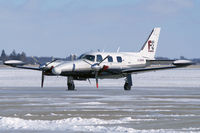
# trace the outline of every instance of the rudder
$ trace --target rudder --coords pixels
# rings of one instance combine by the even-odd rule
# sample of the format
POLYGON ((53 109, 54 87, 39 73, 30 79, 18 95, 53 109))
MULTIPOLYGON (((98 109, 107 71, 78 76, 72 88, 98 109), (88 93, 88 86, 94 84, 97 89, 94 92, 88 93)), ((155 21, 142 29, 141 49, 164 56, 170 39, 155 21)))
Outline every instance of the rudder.
POLYGON ((154 28, 151 33, 147 40, 144 44, 140 51, 141 56, 144 56, 142 57, 147 58, 153 60, 155 56, 156 51, 159 37, 161 28, 159 27, 155 28, 154 28))

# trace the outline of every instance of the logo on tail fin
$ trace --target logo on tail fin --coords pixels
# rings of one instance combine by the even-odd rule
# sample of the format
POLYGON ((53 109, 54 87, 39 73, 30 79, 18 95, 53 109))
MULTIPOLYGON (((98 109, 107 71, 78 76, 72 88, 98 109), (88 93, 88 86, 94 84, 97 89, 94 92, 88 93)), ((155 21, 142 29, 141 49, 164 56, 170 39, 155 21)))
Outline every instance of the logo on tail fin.
POLYGON ((150 40, 148 42, 148 52, 154 52, 154 41, 150 40))

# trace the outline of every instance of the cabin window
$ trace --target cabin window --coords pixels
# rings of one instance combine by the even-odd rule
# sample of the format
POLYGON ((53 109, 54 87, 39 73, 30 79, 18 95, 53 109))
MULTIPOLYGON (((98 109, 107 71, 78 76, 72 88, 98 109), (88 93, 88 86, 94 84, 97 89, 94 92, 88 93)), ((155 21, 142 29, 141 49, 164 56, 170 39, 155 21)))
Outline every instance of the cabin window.
POLYGON ((80 58, 85 59, 86 59, 94 62, 95 58, 95 56, 93 55, 85 55, 80 58))
POLYGON ((120 63, 122 62, 122 58, 119 56, 117 56, 117 62, 121 62, 120 63))
POLYGON ((113 62, 113 60, 112 56, 108 56, 108 62, 113 62))
POLYGON ((99 62, 101 62, 103 59, 101 55, 97 55, 96 61, 99 62))

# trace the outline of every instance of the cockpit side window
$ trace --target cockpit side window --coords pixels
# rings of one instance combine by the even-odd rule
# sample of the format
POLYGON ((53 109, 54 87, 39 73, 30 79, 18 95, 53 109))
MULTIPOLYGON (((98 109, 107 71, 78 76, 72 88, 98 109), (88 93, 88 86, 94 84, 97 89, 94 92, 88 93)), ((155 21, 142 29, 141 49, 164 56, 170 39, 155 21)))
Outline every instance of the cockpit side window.
POLYGON ((113 60, 112 56, 108 56, 108 62, 113 62, 113 60))
POLYGON ((95 58, 95 56, 93 55, 87 55, 86 54, 85 59, 87 59, 94 62, 95 58))
POLYGON ((122 60, 121 56, 117 56, 117 62, 121 63, 122 61, 122 60))
POLYGON ((83 55, 78 58, 80 59, 86 59, 94 62, 95 60, 95 56, 93 55, 83 55))
POLYGON ((99 62, 101 62, 103 59, 101 55, 97 55, 96 61, 99 62))

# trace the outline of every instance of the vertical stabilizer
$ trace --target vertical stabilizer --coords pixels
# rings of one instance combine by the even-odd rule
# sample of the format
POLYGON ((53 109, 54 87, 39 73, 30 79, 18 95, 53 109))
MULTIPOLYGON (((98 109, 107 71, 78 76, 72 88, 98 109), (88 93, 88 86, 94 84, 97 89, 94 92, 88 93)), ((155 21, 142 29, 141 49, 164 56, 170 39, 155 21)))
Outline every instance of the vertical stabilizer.
POLYGON ((151 33, 147 40, 144 44, 140 51, 140 55, 146 58, 153 60, 155 56, 156 51, 159 37, 161 28, 157 27, 159 28, 154 28, 151 33))

